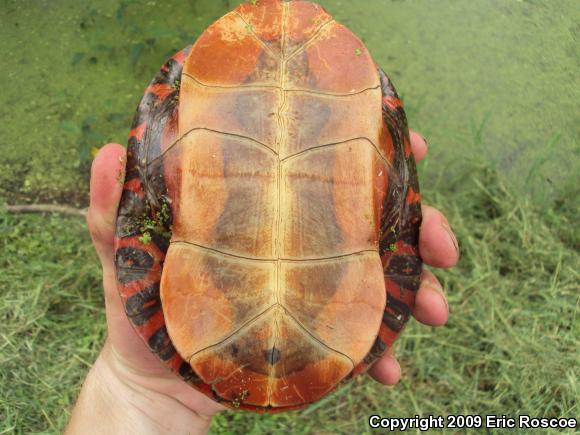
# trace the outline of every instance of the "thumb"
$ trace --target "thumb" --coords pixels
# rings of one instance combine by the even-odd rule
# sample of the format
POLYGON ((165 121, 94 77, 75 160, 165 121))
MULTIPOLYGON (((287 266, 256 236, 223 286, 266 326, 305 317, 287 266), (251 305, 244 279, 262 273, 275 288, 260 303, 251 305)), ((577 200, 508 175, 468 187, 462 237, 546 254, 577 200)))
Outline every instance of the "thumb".
POLYGON ((93 162, 91 170, 90 191, 90 205, 87 217, 88 226, 95 248, 100 259, 104 270, 112 269, 114 253, 114 241, 116 214, 122 191, 125 173, 126 150, 120 144, 109 144, 100 149, 93 162))

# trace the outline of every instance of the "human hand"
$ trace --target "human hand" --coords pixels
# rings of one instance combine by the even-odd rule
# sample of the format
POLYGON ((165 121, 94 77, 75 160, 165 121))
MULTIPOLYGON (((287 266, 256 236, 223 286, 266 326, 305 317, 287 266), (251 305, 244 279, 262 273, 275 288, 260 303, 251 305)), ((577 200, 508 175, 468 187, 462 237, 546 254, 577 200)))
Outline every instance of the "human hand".
MULTIPOLYGON (((125 313, 116 285, 114 261, 114 237, 117 208, 122 191, 122 181, 124 177, 126 151, 120 144, 109 144, 102 148, 93 162, 91 178, 91 200, 88 217, 89 229, 102 265, 106 307, 107 323, 109 334, 103 350, 89 376, 87 384, 109 384, 99 387, 111 390, 118 401, 117 407, 131 406, 146 412, 146 422, 143 418, 143 412, 137 414, 141 419, 140 424, 151 424, 170 432, 176 431, 181 423, 201 433, 207 430, 212 415, 225 408, 195 390, 172 373, 153 355, 133 329, 125 313), (114 392, 111 386, 119 387, 114 392)), ((425 263, 435 267, 451 267, 457 263, 459 254, 456 240, 445 217, 437 209, 423 205, 423 221, 420 232, 420 253, 425 263)), ((416 298, 416 303, 413 315, 422 323, 433 326, 443 325, 447 321, 448 313, 447 302, 437 278, 430 271, 425 271, 416 298)), ((383 384, 392 385, 399 381, 401 374, 400 367, 391 349, 368 370, 372 377, 383 384)), ((427 151, 427 143, 418 133, 410 132, 411 142, 416 161, 422 160, 427 151)), ((75 430, 75 423, 82 423, 83 411, 83 395, 82 393, 68 431, 75 430)), ((120 413, 121 418, 130 419, 130 410, 120 413)))

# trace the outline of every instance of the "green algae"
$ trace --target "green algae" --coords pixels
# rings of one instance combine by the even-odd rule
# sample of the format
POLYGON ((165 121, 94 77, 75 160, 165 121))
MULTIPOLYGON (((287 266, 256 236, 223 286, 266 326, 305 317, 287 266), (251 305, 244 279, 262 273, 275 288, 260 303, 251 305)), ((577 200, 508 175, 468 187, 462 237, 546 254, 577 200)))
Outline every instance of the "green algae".
MULTIPOLYGON (((403 95, 412 126, 429 138, 433 150, 422 170, 424 177, 445 177, 458 168, 466 157, 489 163, 507 175, 520 190, 549 198, 569 183, 570 174, 578 173, 578 102, 580 95, 577 77, 580 55, 578 40, 580 13, 574 0, 560 0, 556 2, 443 0, 435 4, 426 0, 370 0, 363 3, 334 0, 320 0, 321 5, 360 36, 403 95)), ((51 200, 76 204, 86 203, 86 188, 92 149, 110 141, 125 143, 132 115, 146 85, 167 57, 196 39, 208 24, 241 1, 177 1, 105 0, 87 3, 72 0, 34 1, 2 0, 0 11, 4 88, 0 98, 0 153, 0 199, 22 202, 51 200)))
POLYGON ((2 0, 0 8, 2 72, 7 84, 0 95, 0 153, 0 199, 12 202, 53 201, 81 205, 87 202, 88 175, 92 148, 111 142, 125 143, 134 112, 145 87, 167 58, 196 39, 204 28, 221 15, 230 6, 225 2, 166 2, 119 0, 106 0, 88 3, 71 0, 43 1, 24 1, 2 0))

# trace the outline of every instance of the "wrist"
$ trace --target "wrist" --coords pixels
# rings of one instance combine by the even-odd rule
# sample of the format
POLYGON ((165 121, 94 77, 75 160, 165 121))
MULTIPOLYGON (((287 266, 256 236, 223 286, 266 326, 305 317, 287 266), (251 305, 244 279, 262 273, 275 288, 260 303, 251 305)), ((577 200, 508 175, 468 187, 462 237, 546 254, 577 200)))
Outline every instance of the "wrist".
POLYGON ((123 369, 115 366, 117 364, 107 343, 89 373, 84 383, 66 433, 72 435, 77 433, 88 434, 92 433, 129 434, 206 434, 209 428, 211 417, 196 413, 174 398, 147 388, 122 375, 123 369))

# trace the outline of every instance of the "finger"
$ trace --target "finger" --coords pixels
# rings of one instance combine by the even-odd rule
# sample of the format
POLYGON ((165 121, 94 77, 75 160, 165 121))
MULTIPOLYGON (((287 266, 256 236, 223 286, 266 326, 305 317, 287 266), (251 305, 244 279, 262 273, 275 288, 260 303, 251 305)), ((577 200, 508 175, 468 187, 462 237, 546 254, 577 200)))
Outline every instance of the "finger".
POLYGON ((97 252, 100 258, 104 268, 113 265, 113 249, 116 213, 121 194, 124 178, 126 151, 120 144, 109 144, 100 149, 92 164, 90 187, 90 205, 87 218, 90 233, 97 252))
MULTIPOLYGON (((114 264, 114 243, 116 214, 122 191, 124 179, 126 153, 125 148, 117 144, 109 144, 100 149, 92 164, 90 188, 90 204, 88 216, 89 229, 97 252, 101 260, 103 271, 103 280, 109 337, 115 349, 138 349, 143 348, 141 353, 136 351, 136 355, 146 355, 145 346, 133 331, 132 327, 125 313, 124 308, 118 293, 114 264)), ((154 356, 149 359, 154 361, 154 356)), ((138 356, 142 359, 147 357, 138 356)))
POLYGON ((442 287, 437 278, 429 270, 424 270, 421 279, 421 284, 416 296, 415 305, 413 312, 414 317, 421 323, 432 326, 442 326, 447 322, 449 313, 448 303, 442 287))
POLYGON ((412 130, 409 131, 412 151, 415 159, 418 162, 422 160, 425 156, 428 150, 428 144, 426 140, 423 136, 416 132, 412 130))
POLYGON ((369 371, 369 374, 377 381, 386 385, 394 385, 398 383, 401 377, 401 368, 396 358, 395 359, 393 348, 390 348, 372 367, 369 371))
POLYGON ((449 225, 449 223, 443 214, 435 208, 428 206, 422 206, 423 219, 420 230, 419 247, 420 253, 423 260, 426 264, 436 267, 443 268, 449 268, 455 266, 459 258, 459 246, 456 238, 449 225))

